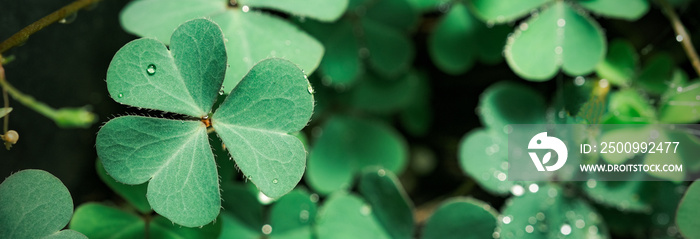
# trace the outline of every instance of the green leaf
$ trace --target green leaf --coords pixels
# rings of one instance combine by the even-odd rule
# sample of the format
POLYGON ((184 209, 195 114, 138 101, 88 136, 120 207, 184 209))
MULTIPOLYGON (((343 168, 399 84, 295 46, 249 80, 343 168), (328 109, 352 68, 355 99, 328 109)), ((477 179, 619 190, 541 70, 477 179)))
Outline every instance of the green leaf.
POLYGON ((700 81, 696 81, 684 87, 678 87, 675 92, 667 93, 665 99, 660 103, 659 114, 659 121, 666 123, 673 123, 677 124, 688 123, 694 123, 700 120, 700 81))
POLYGON ((208 20, 198 19, 183 23, 173 34, 170 41, 170 50, 162 43, 153 39, 141 39, 130 42, 117 52, 109 66, 107 74, 107 84, 110 95, 117 102, 143 108, 154 109, 184 114, 196 117, 203 117, 209 113, 221 86, 226 68, 226 54, 222 32, 216 24, 208 20))
POLYGON ((327 121, 323 127, 323 133, 316 140, 309 157, 306 181, 317 193, 326 194, 339 190, 349 188, 356 173, 370 166, 378 166, 399 174, 405 167, 408 151, 406 143, 399 133, 385 125, 372 121, 342 116, 337 116, 327 121))
POLYGON ((545 103, 541 94, 521 84, 508 82, 501 82, 493 85, 486 89, 480 98, 478 110, 480 114, 481 122, 488 127, 500 132, 509 124, 535 124, 544 123, 545 109, 545 103))
POLYGON ((610 95, 608 105, 608 113, 606 121, 608 124, 612 123, 635 124, 651 122, 655 117, 655 110, 645 98, 636 91, 632 89, 625 89, 613 93, 610 95))
POLYGON ((496 227, 498 213, 486 203, 470 198, 453 198, 442 204, 427 221, 423 230, 422 239, 472 239, 491 238, 496 227))
POLYGON ((505 52, 506 59, 513 72, 526 79, 536 81, 546 81, 552 77, 562 68, 565 73, 576 76, 590 73, 605 56, 606 44, 604 35, 599 25, 588 16, 581 15, 566 2, 558 1, 545 9, 537 16, 532 17, 520 25, 506 45, 505 52))
POLYGON ((369 55, 368 59, 371 66, 379 73, 386 77, 396 77, 407 71, 411 65, 415 55, 412 43, 408 37, 395 29, 366 18, 361 21, 364 32, 364 41, 369 55))
POLYGON ((11 112, 13 108, 9 107, 5 108, 0 108, 0 117, 3 117, 11 112))
POLYGON ((302 1, 288 0, 239 0, 238 5, 246 5, 255 8, 257 7, 278 10, 299 16, 313 18, 322 21, 331 22, 340 18, 345 11, 348 4, 348 0, 306 0, 302 1))
POLYGON ((647 0, 579 0, 577 3, 595 13, 612 18, 618 18, 633 21, 638 19, 647 13, 649 9, 649 4, 647 0))
POLYGON ((673 60, 669 54, 662 53, 657 55, 656 55, 649 60, 638 76, 636 83, 643 89, 652 94, 663 94, 669 87, 674 68, 673 60))
POLYGON ((324 83, 340 86, 350 85, 355 82, 364 69, 363 63, 359 53, 361 46, 354 34, 352 22, 345 19, 341 19, 335 23, 327 24, 308 20, 300 23, 300 26, 320 40, 325 47, 325 52, 319 67, 319 71, 323 74, 324 83))
POLYGON ((301 190, 295 190, 280 198, 272 207, 270 213, 270 224, 272 231, 269 238, 276 239, 308 239, 312 238, 312 225, 315 219, 317 211, 316 204, 311 199, 309 193, 301 190))
POLYGON ((292 190, 297 184, 304 173, 306 154, 304 147, 298 138, 289 134, 300 130, 305 127, 313 112, 313 106, 314 102, 311 87, 302 71, 295 65, 288 61, 280 59, 269 59, 258 63, 229 95, 212 117, 212 125, 223 141, 242 172, 266 195, 273 198, 277 198, 292 190))
POLYGON ((384 239, 393 239, 385 228, 383 228, 381 223, 374 215, 372 210, 377 210, 364 202, 360 197, 344 192, 337 192, 328 197, 323 205, 319 210, 319 215, 317 218, 316 230, 318 239, 350 239, 361 238, 384 239))
POLYGON ((635 75, 635 73, 638 63, 638 56, 633 46, 628 41, 617 39, 610 42, 608 51, 605 59, 598 64, 596 68, 596 72, 600 77, 608 80, 611 84, 621 86, 628 86, 635 75))
POLYGON ((361 177, 359 183, 359 191, 362 193, 373 209, 373 214, 383 227, 387 229, 389 235, 394 239, 408 239, 413 238, 414 231, 413 212, 413 206, 406 193, 400 185, 398 178, 392 173, 383 169, 374 168, 365 171, 361 177))
POLYGON ((127 184, 139 184, 149 181, 147 197, 153 210, 180 225, 192 227, 204 225, 214 220, 219 213, 220 203, 218 181, 215 162, 208 141, 206 128, 201 121, 183 121, 135 116, 125 116, 113 119, 104 125, 98 133, 96 142, 98 155, 102 161, 107 172, 118 181, 127 184))
POLYGON ((278 17, 254 10, 247 12, 242 12, 242 5, 235 7, 228 7, 228 1, 214 0, 141 0, 129 3, 122 12, 120 17, 122 25, 127 31, 140 36, 152 37, 169 44, 167 40, 174 29, 181 23, 193 18, 209 17, 221 26, 224 34, 228 58, 228 63, 231 67, 227 69, 224 85, 225 91, 230 91, 257 62, 270 57, 281 57, 296 63, 310 75, 317 67, 323 54, 323 46, 317 41, 288 22, 278 17))
POLYGON ((678 207, 676 218, 676 223, 682 235, 687 238, 700 238, 700 221, 697 219, 697 215, 700 215, 700 204, 697 203, 700 201, 700 184, 698 181, 694 181, 687 190, 680 203, 678 207))
POLYGON ((71 196, 68 190, 59 179, 46 171, 30 169, 18 172, 6 178, 0 185, 0 222, 0 235, 5 238, 88 238, 83 235, 70 230, 60 231, 70 221, 73 211, 73 204, 71 196))
POLYGON ((507 180, 508 171, 507 152, 507 141, 502 137, 496 137, 493 132, 483 129, 476 129, 466 134, 461 141, 459 149, 459 160, 461 168, 464 172, 479 183, 483 188, 491 193, 499 195, 507 194, 515 182, 507 180))
POLYGON ((96 203, 86 203, 77 208, 69 226, 72 229, 82 233, 92 239, 107 238, 117 239, 122 238, 141 238, 145 237, 145 221, 138 216, 115 208, 106 206, 96 203))
POLYGON ((550 0, 477 0, 471 0, 469 2, 474 11, 475 15, 483 20, 491 22, 502 23, 515 20, 530 13, 532 11, 545 3, 552 1, 550 0))
POLYGON ((476 44, 477 39, 479 38, 480 22, 472 16, 467 7, 462 4, 455 4, 435 28, 434 32, 429 36, 428 43, 429 51, 431 58, 436 65, 443 71, 450 74, 460 74, 465 72, 471 68, 475 61, 475 54, 481 46, 476 44))
POLYGON ((219 238, 230 238, 257 239, 260 237, 261 229, 263 225, 263 217, 262 206, 252 191, 243 185, 230 183, 223 185, 222 195, 223 201, 222 205, 223 209, 221 216, 222 220, 222 231, 219 238))
POLYGON ((103 166, 99 158, 96 162, 96 167, 97 173, 101 180, 115 192, 127 201, 133 206, 141 213, 150 213, 152 210, 150 205, 146 197, 147 189, 147 184, 131 185, 125 184, 118 182, 108 175, 103 166))
POLYGON ((540 185, 535 193, 527 192, 520 196, 509 199, 499 219, 499 230, 500 237, 505 239, 514 238, 530 239, 559 238, 566 236, 568 238, 609 238, 607 229, 600 215, 585 200, 565 195, 565 191, 554 185, 540 185))

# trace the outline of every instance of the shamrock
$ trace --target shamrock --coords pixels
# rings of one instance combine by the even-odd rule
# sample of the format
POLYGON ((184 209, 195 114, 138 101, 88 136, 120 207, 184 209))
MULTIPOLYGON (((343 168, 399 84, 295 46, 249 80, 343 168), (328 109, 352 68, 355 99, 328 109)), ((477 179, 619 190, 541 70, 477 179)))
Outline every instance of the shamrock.
POLYGON ((206 19, 195 19, 180 25, 171 36, 169 48, 157 40, 144 38, 132 41, 118 51, 110 64, 107 74, 107 85, 111 97, 120 103, 137 107, 183 114, 182 119, 169 119, 138 116, 124 116, 115 118, 106 123, 98 133, 96 142, 97 152, 107 172, 117 181, 127 184, 140 184, 148 181, 147 199, 154 211, 180 225, 192 227, 205 225, 217 217, 221 206, 217 168, 208 139, 208 131, 214 131, 221 139, 242 172, 266 195, 273 198, 280 197, 295 187, 304 172, 306 153, 302 144, 296 137, 289 134, 301 130, 308 122, 313 111, 312 89, 303 72, 294 64, 284 59, 266 59, 255 65, 219 106, 214 113, 212 109, 221 88, 227 66, 226 51, 222 31, 216 23, 206 19))

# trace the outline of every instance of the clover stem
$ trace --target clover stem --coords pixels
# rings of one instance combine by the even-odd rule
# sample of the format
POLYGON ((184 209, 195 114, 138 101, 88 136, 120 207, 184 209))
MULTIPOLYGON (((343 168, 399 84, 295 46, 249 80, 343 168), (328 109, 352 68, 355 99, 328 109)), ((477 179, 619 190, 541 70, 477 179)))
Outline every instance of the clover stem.
POLYGON ((28 37, 47 26, 67 17, 81 9, 101 1, 102 0, 77 0, 44 17, 29 25, 13 35, 1 43, 0 44, 0 54, 16 46, 21 44, 26 41, 28 37))
POLYGON ((667 0, 656 0, 671 22, 673 28, 677 36, 679 36, 680 41, 694 69, 699 76, 700 74, 700 58, 695 50, 690 37, 685 27, 678 16, 673 8, 668 2, 667 0))
MULTIPOLYGON (((19 91, 6 81, 4 71, 4 69, 0 63, 0 85, 3 89, 3 93, 7 93, 15 99, 24 105, 31 108, 41 114, 53 120, 55 120, 57 114, 56 110, 43 103, 36 100, 31 96, 25 94, 19 91)), ((8 121, 6 117, 4 124, 4 129, 6 133, 7 127, 8 121)), ((5 105, 8 105, 8 99, 6 94, 4 94, 5 105)))

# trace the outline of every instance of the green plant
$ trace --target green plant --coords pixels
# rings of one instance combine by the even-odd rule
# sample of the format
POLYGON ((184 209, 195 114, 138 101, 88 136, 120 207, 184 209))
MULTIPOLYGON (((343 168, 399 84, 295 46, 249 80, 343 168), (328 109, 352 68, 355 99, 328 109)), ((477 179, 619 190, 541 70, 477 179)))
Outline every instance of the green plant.
POLYGON ((263 192, 272 197, 280 197, 292 189, 302 177, 306 153, 300 141, 289 133, 297 131, 304 127, 311 115, 313 107, 312 89, 302 72, 293 63, 278 59, 265 60, 257 63, 218 108, 212 113, 212 106, 220 91, 226 67, 226 55, 222 33, 216 24, 208 20, 191 20, 178 27, 170 41, 170 50, 157 40, 145 39, 133 41, 117 52, 108 71, 107 81, 110 94, 115 101, 133 106, 179 113, 191 117, 178 120, 135 116, 124 116, 113 119, 102 127, 97 137, 97 151, 108 173, 120 182, 131 184, 140 184, 150 180, 147 194, 151 207, 160 214, 179 224, 187 226, 201 226, 215 219, 221 209, 216 166, 213 155, 209 147, 207 133, 210 126, 221 137, 238 166, 263 192))
POLYGON ((12 175, 4 180, 0 185, 0 222, 0 235, 5 238, 88 238, 78 232, 71 230, 61 230, 71 219, 73 212, 73 201, 68 190, 58 178, 45 171, 39 170, 23 170, 12 175))
MULTIPOLYGON (((13 174, 0 187, 0 238, 62 236, 101 238, 264 238, 296 239, 375 238, 397 239, 420 238, 698 238, 696 227, 698 184, 689 182, 700 173, 700 142, 695 131, 674 131, 660 124, 693 124, 700 120, 698 91, 700 63, 691 38, 697 39, 697 1, 635 0, 245 0, 134 0, 106 20, 122 23, 117 29, 102 30, 99 20, 91 31, 113 33, 129 32, 143 38, 122 45, 134 36, 125 36, 116 55, 105 46, 87 51, 108 53, 112 60, 106 72, 107 91, 92 93, 109 101, 91 100, 98 115, 124 115, 124 108, 108 108, 116 102, 131 107, 127 116, 98 119, 106 124, 86 130, 91 164, 95 156, 91 146, 97 146, 96 174, 107 187, 88 180, 94 167, 80 162, 41 164, 41 168, 83 173, 64 180, 79 205, 71 218, 67 189, 43 171, 28 170, 13 174), (581 174, 559 170, 538 181, 518 181, 507 151, 527 151, 527 146, 514 144, 511 140, 523 140, 513 131, 517 124, 588 126, 587 130, 561 136, 575 144, 641 138, 654 133, 659 140, 680 142, 679 152, 671 155, 591 153, 570 161, 607 164, 683 164, 683 173, 653 172, 623 175, 623 181, 612 181, 603 173, 586 174, 586 181, 571 181, 581 174), (54 204, 45 211, 60 210, 61 219, 37 214, 50 230, 35 230, 15 215, 23 213, 26 204, 40 201, 54 204), (21 227, 32 235, 8 234, 2 230, 21 227), (75 181, 89 181, 93 187, 83 187, 75 181)), ((27 27, 0 44, 0 85, 5 93, 0 115, 5 120, 1 138, 8 147, 16 143, 20 133, 44 128, 23 114, 24 108, 9 105, 9 96, 47 117, 60 126, 87 127, 98 118, 85 108, 54 109, 34 98, 60 106, 44 94, 19 92, 7 81, 20 82, 23 78, 3 73, 21 73, 26 51, 15 47, 41 28, 57 21, 72 22, 78 10, 90 6, 95 0, 78 0, 27 27), (19 119, 8 124, 8 114, 19 119)), ((0 151, 0 168, 15 171, 39 161, 26 148, 62 146, 24 134, 12 152, 0 151)), ((73 159, 73 152, 49 155, 51 160, 73 159)), ((105 78, 103 70, 95 70, 92 80, 105 78)), ((90 91, 75 85, 75 96, 90 91)), ((79 21, 62 29, 82 27, 79 21)), ((92 72, 73 65, 75 72, 92 72)))

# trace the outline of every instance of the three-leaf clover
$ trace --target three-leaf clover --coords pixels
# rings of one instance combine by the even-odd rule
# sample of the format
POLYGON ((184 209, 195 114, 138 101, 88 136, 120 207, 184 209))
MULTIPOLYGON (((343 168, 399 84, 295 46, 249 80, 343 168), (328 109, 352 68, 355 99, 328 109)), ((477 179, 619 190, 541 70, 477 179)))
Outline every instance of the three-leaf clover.
POLYGON ((153 39, 140 39, 130 42, 117 52, 108 69, 107 83, 110 96, 120 103, 143 108, 160 110, 186 115, 181 119, 169 119, 138 116, 125 116, 112 119, 101 128, 97 136, 97 151, 107 172, 118 181, 128 184, 139 184, 149 181, 147 198, 154 211, 178 224, 191 227, 204 225, 215 219, 221 207, 217 168, 208 138, 208 127, 211 126, 221 139, 242 172, 267 195, 274 198, 279 197, 290 191, 299 181, 304 171, 306 153, 301 142, 289 133, 301 130, 311 117, 314 102, 310 85, 301 69, 289 61, 280 59, 266 59, 255 65, 214 112, 212 108, 220 90, 226 69, 226 51, 222 32, 218 25, 207 19, 197 19, 186 22, 177 28, 171 37, 169 50, 163 43, 153 39))

